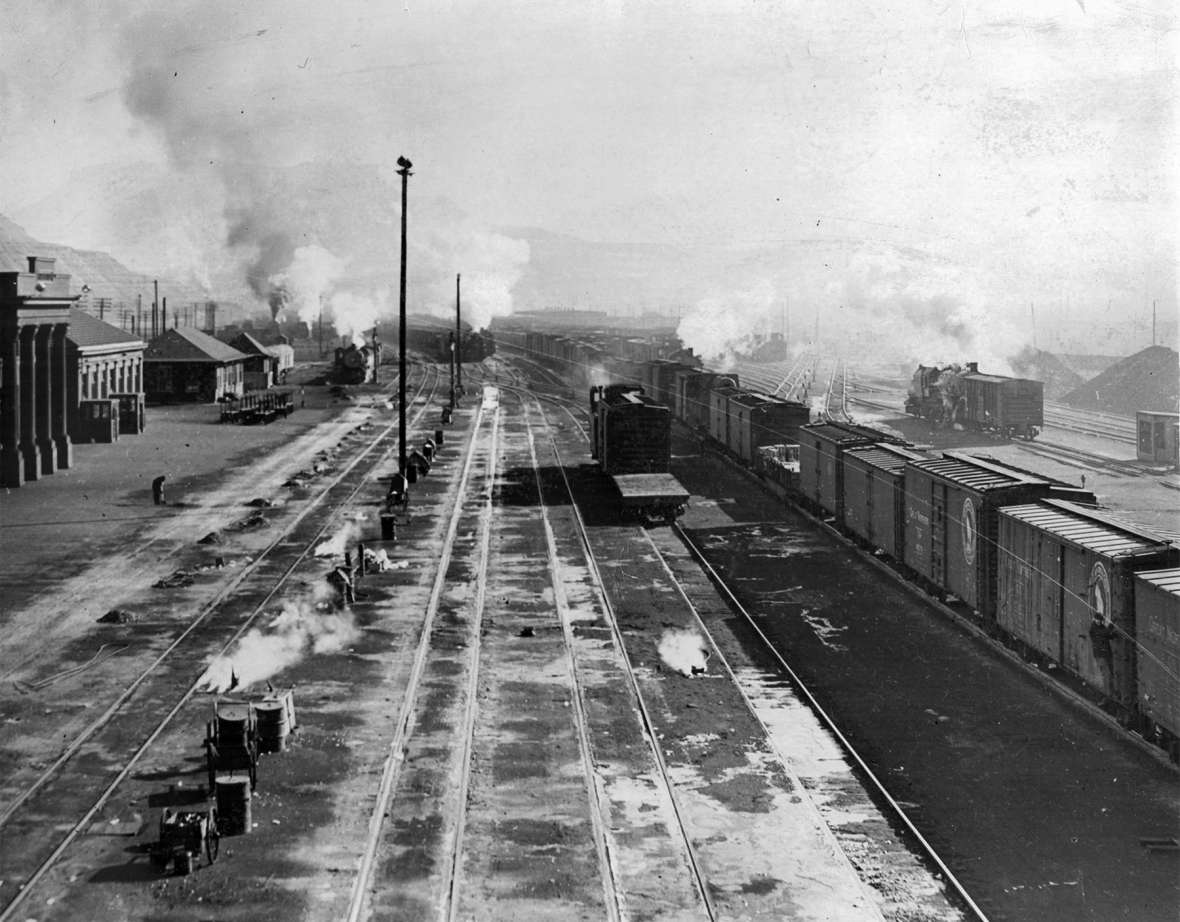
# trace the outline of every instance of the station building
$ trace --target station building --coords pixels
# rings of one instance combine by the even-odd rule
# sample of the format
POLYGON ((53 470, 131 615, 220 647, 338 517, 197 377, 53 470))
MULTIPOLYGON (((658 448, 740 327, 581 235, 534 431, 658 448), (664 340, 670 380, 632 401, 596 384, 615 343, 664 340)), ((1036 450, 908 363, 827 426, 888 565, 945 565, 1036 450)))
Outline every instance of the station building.
POLYGON ((226 397, 240 398, 245 390, 245 367, 248 357, 238 350, 195 328, 179 327, 164 332, 149 343, 144 354, 144 381, 147 400, 154 403, 189 401, 211 402, 226 397))
POLYGON ((67 337, 71 310, 80 296, 70 294, 70 276, 56 273, 55 258, 28 257, 28 272, 12 271, 0 273, 0 484, 11 488, 73 466, 72 444, 68 429, 71 407, 67 337))
POLYGON ((146 344, 140 339, 77 308, 71 308, 67 341, 68 385, 70 392, 68 430, 74 443, 112 441, 121 434, 136 434, 144 430, 143 356, 146 344))

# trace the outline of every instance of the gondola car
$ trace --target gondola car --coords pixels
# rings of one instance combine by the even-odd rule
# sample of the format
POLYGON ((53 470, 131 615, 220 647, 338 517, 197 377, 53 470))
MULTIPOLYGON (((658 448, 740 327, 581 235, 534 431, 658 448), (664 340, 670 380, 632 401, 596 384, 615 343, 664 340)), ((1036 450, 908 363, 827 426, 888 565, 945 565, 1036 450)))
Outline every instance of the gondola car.
POLYGON ((621 510, 650 522, 658 521, 673 522, 683 511, 690 495, 670 472, 671 446, 671 414, 668 408, 645 395, 641 387, 625 384, 592 387, 590 391, 590 410, 592 434, 592 454, 602 471, 611 478, 617 491, 621 510))

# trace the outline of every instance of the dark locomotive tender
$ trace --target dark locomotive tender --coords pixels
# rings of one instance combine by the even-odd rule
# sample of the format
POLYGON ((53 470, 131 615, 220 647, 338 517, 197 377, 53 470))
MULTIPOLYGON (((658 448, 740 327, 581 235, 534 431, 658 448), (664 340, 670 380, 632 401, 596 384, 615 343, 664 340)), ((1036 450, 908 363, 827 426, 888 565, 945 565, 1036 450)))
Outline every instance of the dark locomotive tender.
POLYGON ((620 507, 649 521, 661 520, 671 522, 682 513, 690 495, 670 473, 671 443, 671 414, 667 406, 659 404, 636 385, 614 384, 590 389, 590 406, 592 455, 603 472, 610 476, 619 494, 620 507))
POLYGON ((977 363, 970 362, 965 365, 927 366, 919 365, 913 376, 905 404, 906 413, 929 420, 939 427, 961 426, 968 429, 994 431, 1006 438, 1017 436, 1031 441, 1043 427, 1043 383, 1035 380, 980 373, 977 363))
MULTIPOLYGON (((955 597, 973 608, 989 630, 1038 660, 1056 666, 1095 690, 1128 723, 1180 759, 1180 551, 1171 540, 1119 521, 1097 510, 1095 497, 1087 491, 986 458, 952 452, 926 453, 878 430, 830 422, 814 426, 792 426, 787 418, 765 425, 757 438, 744 436, 759 422, 741 410, 751 396, 733 378, 677 362, 610 358, 593 345, 562 338, 561 344, 547 344, 543 334, 529 334, 534 351, 553 357, 559 370, 578 375, 593 365, 622 380, 666 394, 678 418, 723 453, 733 456, 813 509, 944 597, 955 597), (1107 646, 1093 641, 1087 626, 1097 624, 1112 638, 1110 680, 1102 664, 1107 646), (1103 549, 1124 548, 1126 560, 1100 559, 1103 549), (797 453, 798 472, 786 461, 797 453)), ((932 403, 908 405, 908 411, 1032 439, 1041 425, 1041 383, 985 375, 968 368, 948 394, 954 401, 937 412, 932 403)))

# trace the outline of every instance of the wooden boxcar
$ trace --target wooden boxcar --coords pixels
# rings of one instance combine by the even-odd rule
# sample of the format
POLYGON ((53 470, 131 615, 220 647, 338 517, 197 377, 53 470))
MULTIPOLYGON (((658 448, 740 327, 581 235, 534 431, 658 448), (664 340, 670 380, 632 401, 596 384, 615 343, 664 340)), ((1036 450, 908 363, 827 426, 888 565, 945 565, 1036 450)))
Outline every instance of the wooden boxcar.
POLYGON ((1136 639, 1138 650, 1138 681, 1137 696, 1139 712, 1145 722, 1145 732, 1166 745, 1173 761, 1180 761, 1180 567, 1136 573, 1133 582, 1136 619, 1136 639))
POLYGON ((725 385, 717 385, 710 392, 709 435, 717 442, 724 446, 729 444, 730 417, 729 410, 729 402, 731 398, 742 392, 738 388, 725 385))
POLYGON ((690 368, 681 370, 676 373, 676 393, 673 411, 677 417, 691 427, 709 430, 710 418, 710 395, 715 386, 738 387, 739 382, 736 374, 725 374, 690 368))
POLYGON ((800 492, 807 500, 839 520, 842 516, 844 487, 843 464, 843 453, 853 447, 869 445, 880 442, 900 444, 902 440, 872 428, 837 422, 821 422, 798 428, 800 470, 799 475, 800 492))
POLYGON ((757 450, 761 445, 798 442, 798 429, 810 423, 810 408, 805 404, 789 401, 754 392, 744 392, 731 397, 729 401, 730 423, 730 450, 748 464, 752 464, 757 450))
POLYGON ((841 523, 848 531, 897 560, 903 559, 905 527, 905 468, 907 461, 929 457, 921 452, 898 445, 878 443, 870 445, 846 448, 843 458, 844 488, 841 523))
POLYGON ((960 420, 968 427, 995 431, 1007 438, 1014 436, 1031 439, 1043 428, 1043 383, 1035 380, 1007 377, 974 372, 961 375, 966 410, 960 420))
POLYGON ((1136 705, 1135 602, 1132 579, 1133 572, 1180 564, 1180 550, 1171 546, 1165 538, 1072 503, 1048 500, 1038 503, 999 508, 996 623, 1031 650, 1057 663, 1130 711, 1136 705), (1089 630, 1096 615, 1109 627, 1109 645, 1094 646, 1089 630), (1108 676, 1097 658, 1108 648, 1111 653, 1108 676))
POLYGON ((1039 477, 986 458, 968 456, 957 452, 944 452, 944 457, 906 462, 906 522, 904 563, 936 588, 957 597, 990 620, 994 620, 997 562, 998 508, 1028 503, 1055 496, 1094 503, 1093 495, 1048 478, 1039 477))

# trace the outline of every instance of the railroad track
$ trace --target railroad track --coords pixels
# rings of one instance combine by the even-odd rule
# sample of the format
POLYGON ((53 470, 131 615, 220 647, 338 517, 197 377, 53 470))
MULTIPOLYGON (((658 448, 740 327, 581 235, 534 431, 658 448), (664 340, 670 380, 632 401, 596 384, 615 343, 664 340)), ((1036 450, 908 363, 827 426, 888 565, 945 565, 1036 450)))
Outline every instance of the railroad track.
MULTIPOLYGON (((653 530, 639 529, 636 550, 642 550, 642 554, 622 552, 629 558, 645 557, 657 561, 658 568, 664 575, 672 593, 690 614, 692 627, 706 637, 713 655, 708 660, 711 674, 718 675, 718 669, 711 664, 720 663, 726 684, 741 691, 740 704, 757 723, 759 733, 769 741, 774 752, 772 761, 776 769, 794 778, 787 752, 798 740, 775 742, 775 735, 761 720, 762 714, 747 695, 746 682, 729 665, 691 597, 702 595, 701 590, 685 584, 668 558, 668 548, 657 541, 653 530)), ((731 872, 715 852, 703 846, 697 851, 692 844, 702 833, 693 827, 691 807, 677 806, 676 811, 689 853, 695 878, 703 898, 716 889, 711 882, 715 878, 727 878, 731 872)), ((956 891, 955 900, 963 906, 969 918, 984 919, 984 915, 950 874, 949 870, 911 824, 909 839, 915 850, 924 854, 933 873, 946 876, 956 891)), ((668 728, 646 706, 646 699, 651 696, 651 681, 644 682, 633 667, 629 665, 628 674, 633 693, 643 714, 644 725, 650 738, 663 738, 668 728)), ((891 883, 898 888, 894 896, 908 888, 914 890, 928 888, 930 877, 928 871, 906 860, 894 861, 890 868, 891 883)), ((615 612, 608 597, 604 595, 604 603, 610 611, 610 620, 617 645, 631 659, 644 656, 639 652, 632 653, 629 649, 636 645, 634 628, 623 633, 620 618, 615 612)), ((736 605, 736 598, 730 593, 716 573, 712 571, 681 529, 675 526, 674 533, 694 555, 693 567, 700 565, 724 593, 726 605, 736 605)), ((878 866, 883 862, 879 851, 870 858, 865 846, 865 836, 861 829, 849 830, 840 846, 878 866)), ((601 538, 593 537, 582 525, 581 536, 594 571, 604 583, 596 558, 604 546, 601 538)), ((653 751, 660 764, 662 777, 679 776, 686 770, 682 764, 670 767, 662 752, 665 744, 654 746, 653 751)), ((963 918, 957 911, 948 910, 945 906, 943 910, 931 910, 930 918, 963 918)), ((732 906, 720 907, 706 903, 707 910, 724 918, 734 910, 732 906)), ((674 784, 669 783, 668 792, 674 805, 682 796, 674 784)), ((561 463, 561 454, 554 442, 554 456, 563 472, 568 464, 561 463)), ((578 515, 576 502, 566 480, 573 515, 578 515)), ((729 607, 713 613, 724 622, 729 616, 729 607)), ((864 764, 842 737, 842 742, 858 764, 864 764)), ((847 809, 849 793, 845 790, 837 798, 847 809)), ((831 819, 834 826, 840 827, 844 819, 832 812, 831 819)), ((568 406, 558 405, 557 409, 574 418, 568 406)), ((773 645, 762 635, 768 650, 773 650, 773 645)), ((783 661, 784 673, 793 675, 783 661)), ((901 812, 897 803, 890 801, 897 812, 901 812)), ((840 831, 832 830, 838 840, 841 836, 840 831)), ((809 702, 818 709, 813 697, 809 702)), ((878 782, 881 793, 888 796, 878 782)))
MULTIPOLYGON (((352 447, 352 457, 333 473, 273 540, 189 620, 182 630, 127 681, 112 676, 107 683, 122 682, 100 715, 73 732, 53 763, 30 772, 18 772, 6 780, 6 805, 0 815, 0 862, 5 870, 0 922, 16 918, 21 906, 100 812, 202 685, 203 666, 194 673, 193 663, 204 664, 226 651, 265 614, 327 532, 338 527, 334 507, 356 495, 397 450, 396 424, 390 423, 352 447), (98 764, 103 767, 96 776, 95 753, 104 753, 98 764), (50 788, 55 796, 52 805, 43 802, 50 788), (86 765, 75 765, 82 754, 89 754, 86 765), (75 775, 86 778, 81 785, 75 775)), ((428 401, 439 384, 437 371, 427 371, 417 389, 416 401, 429 391, 428 401)), ((102 685, 91 680, 87 694, 100 697, 102 685)), ((424 405, 414 417, 417 422, 427 410, 424 405)))

